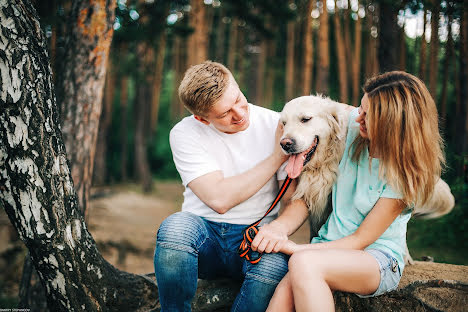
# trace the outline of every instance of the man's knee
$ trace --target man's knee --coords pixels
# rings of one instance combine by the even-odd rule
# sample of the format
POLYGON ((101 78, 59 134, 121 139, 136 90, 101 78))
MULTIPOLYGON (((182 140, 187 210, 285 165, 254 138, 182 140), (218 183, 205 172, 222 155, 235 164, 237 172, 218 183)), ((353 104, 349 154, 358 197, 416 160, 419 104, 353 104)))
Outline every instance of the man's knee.
POLYGON ((159 229, 157 235, 156 248, 168 248, 197 254, 200 247, 206 239, 207 233, 204 221, 200 217, 188 212, 179 212, 170 216, 164 220, 159 229))
POLYGON ((288 271, 288 260, 289 256, 281 253, 271 253, 269 254, 263 254, 261 261, 254 265, 248 263, 247 266, 246 278, 253 279, 262 282, 274 285, 278 284, 288 271))

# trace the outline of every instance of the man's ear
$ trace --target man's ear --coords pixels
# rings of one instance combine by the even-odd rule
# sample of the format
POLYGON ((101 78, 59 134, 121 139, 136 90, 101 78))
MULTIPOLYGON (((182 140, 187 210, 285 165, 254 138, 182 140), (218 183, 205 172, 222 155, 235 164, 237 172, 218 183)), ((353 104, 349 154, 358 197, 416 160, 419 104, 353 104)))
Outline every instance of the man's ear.
POLYGON ((206 125, 209 125, 210 123, 210 122, 201 116, 197 115, 194 114, 194 118, 199 121, 206 125))

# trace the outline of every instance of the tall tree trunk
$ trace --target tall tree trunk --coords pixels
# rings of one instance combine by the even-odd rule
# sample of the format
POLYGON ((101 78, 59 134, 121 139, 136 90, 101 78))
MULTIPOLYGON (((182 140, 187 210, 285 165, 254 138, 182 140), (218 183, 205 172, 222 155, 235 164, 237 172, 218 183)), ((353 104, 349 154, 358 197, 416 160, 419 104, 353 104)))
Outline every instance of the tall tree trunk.
POLYGON ((329 69, 330 65, 329 44, 329 29, 328 12, 326 4, 326 0, 322 0, 322 11, 319 20, 320 22, 318 38, 318 56, 317 71, 316 88, 317 92, 323 94, 328 95, 329 85, 329 69))
POLYGON ((62 135, 44 36, 35 11, 29 1, 17 2, 0 0, 0 42, 10 47, 0 54, 0 67, 2 71, 2 80, 0 88, 0 167, 0 203, 30 253, 32 262, 46 291, 49 311, 147 311, 155 308, 157 300, 156 284, 144 277, 119 271, 102 258, 85 224, 83 215, 78 207, 78 195, 75 191, 62 135))
MULTIPOLYGON (((338 65, 339 77, 340 102, 344 103, 348 103, 348 77, 346 55, 345 49, 344 40, 342 36, 343 30, 340 19, 338 6, 337 5, 337 0, 335 0, 335 10, 333 18, 334 19, 335 35, 337 54, 337 61, 338 65)), ((349 30, 345 30, 346 33, 349 30)))
MULTIPOLYGON (((285 91, 286 101, 291 100, 294 96, 294 69, 295 53, 294 55, 295 49, 295 21, 292 20, 287 23, 287 40, 286 59, 285 82, 285 91)), ((294 0, 290 0, 290 4, 294 4, 294 0)))
POLYGON ((217 28, 216 43, 216 61, 223 63, 225 62, 224 58, 225 46, 225 40, 226 25, 223 20, 224 16, 224 11, 221 7, 219 10, 219 16, 217 28))
POLYGON ((440 1, 436 0, 433 0, 432 4, 431 21, 431 32, 430 55, 429 80, 429 90, 436 103, 438 98, 437 95, 438 68, 438 62, 439 40, 439 19, 440 5, 440 1))
POLYGON ((378 23, 375 22, 375 19, 378 15, 379 7, 376 5, 374 5, 374 12, 367 8, 366 13, 366 26, 368 33, 367 44, 368 48, 367 48, 365 76, 366 79, 371 77, 377 74, 380 70, 379 62, 378 57, 378 53, 379 41, 377 35, 378 23))
POLYGON ((112 118, 112 108, 115 86, 115 73, 113 70, 113 66, 112 61, 109 61, 107 70, 104 93, 102 110, 100 118, 97 142, 96 145, 96 151, 94 160, 93 181, 93 185, 105 185, 107 174, 106 158, 107 152, 107 141, 108 131, 112 118))
POLYGON ((239 27, 238 32, 238 41, 237 45, 238 57, 237 64, 235 68, 235 72, 237 72, 237 81, 242 91, 246 87, 245 78, 245 60, 244 62, 245 54, 245 27, 239 27))
POLYGON ((459 106, 459 110, 457 113, 455 137, 456 139, 455 146, 457 155, 461 156, 457 165, 456 172, 464 173, 464 181, 466 182, 468 178, 468 170, 464 164, 467 160, 468 154, 468 3, 465 1, 463 5, 463 14, 461 18, 460 37, 460 49, 459 60, 460 64, 459 91, 460 95, 459 96, 460 101, 459 106))
MULTIPOLYGON (((453 13, 450 8, 448 12, 448 33, 447 40, 445 48, 445 53, 443 70, 441 99, 440 100, 440 113, 439 113, 441 124, 441 128, 445 129, 446 124, 447 110, 447 91, 448 87, 449 75, 450 70, 453 56, 453 42, 452 33, 453 13)), ((448 132, 445 130, 446 134, 448 132)))
POLYGON ((423 22, 423 33, 421 37, 420 53, 419 60, 420 58, 419 69, 419 78, 423 80, 423 81, 426 80, 426 48, 427 44, 426 39, 427 17, 428 12, 426 8, 425 7, 424 11, 423 22))
POLYGON ((304 42, 303 65, 302 93, 302 95, 310 95, 311 91, 313 72, 313 62, 314 58, 313 41, 313 37, 312 18, 311 13, 315 7, 316 0, 309 0, 306 13, 306 18, 304 34, 304 42))
POLYGON ((403 71, 406 71, 406 55, 407 51, 406 46, 406 39, 405 26, 403 23, 403 25, 399 30, 399 69, 403 71))
POLYGON ((395 3, 388 1, 380 1, 379 16, 379 31, 378 36, 379 40, 378 57, 381 72, 385 72, 398 69, 398 50, 397 52, 398 45, 396 44, 398 41, 398 31, 397 18, 398 10, 395 3))
POLYGON ((274 88, 275 76, 275 70, 276 48, 276 43, 273 37, 272 39, 267 40, 266 45, 266 51, 268 63, 266 66, 265 90, 265 97, 264 102, 266 107, 271 108, 273 107, 274 88))
POLYGON ((86 211, 92 177, 96 141, 102 102, 102 98, 109 51, 113 33, 115 1, 97 0, 93 2, 83 1, 74 1, 72 9, 66 38, 65 51, 57 67, 57 97, 61 110, 61 124, 66 148, 70 163, 73 180, 77 191, 79 206, 84 213, 86 211))
POLYGON ((120 126, 121 148, 121 162, 120 166, 121 178, 122 181, 127 181, 128 177, 127 165, 128 161, 128 111, 129 113, 128 104, 128 75, 122 74, 120 82, 120 107, 121 113, 120 126))
POLYGON ((134 144, 135 160, 134 167, 136 171, 138 179, 142 186, 144 192, 149 192, 152 188, 152 180, 147 153, 148 140, 151 116, 151 102, 147 100, 152 98, 153 80, 152 72, 154 68, 154 62, 155 56, 154 49, 146 42, 141 42, 137 48, 137 54, 140 62, 139 75, 139 80, 136 92, 137 92, 135 102, 135 139, 134 144))
MULTIPOLYGON (((344 11, 343 25, 342 30, 343 28, 343 37, 344 41, 345 51, 346 60, 350 60, 352 59, 352 55, 351 32, 350 17, 352 12, 350 0, 346 0, 347 6, 347 7, 344 11)), ((352 81, 353 77, 352 76, 352 68, 351 71, 348 63, 350 62, 345 62, 345 65, 347 69, 346 71, 348 75, 348 81, 352 81)), ((359 19, 359 15, 357 14, 358 19, 359 19)))
POLYGON ((264 89, 265 69, 267 53, 267 42, 265 38, 261 38, 260 48, 260 52, 257 55, 258 61, 258 65, 256 79, 256 93, 255 91, 256 97, 256 103, 254 104, 261 106, 265 106, 264 89))
POLYGON ((233 17, 230 26, 229 42, 228 57, 228 67, 233 73, 235 72, 236 64, 237 49, 236 44, 237 46, 238 26, 238 19, 235 17, 233 17))
POLYGON ((191 27, 194 28, 194 32, 192 34, 189 39, 189 65, 193 65, 201 63, 207 59, 208 39, 208 31, 206 22, 205 17, 205 11, 206 13, 205 5, 203 0, 190 0, 190 4, 191 8, 189 20, 191 27))
POLYGON ((149 135, 150 137, 154 136, 157 126, 158 116, 160 104, 160 97, 162 88, 164 68, 164 62, 166 46, 167 37, 165 31, 162 31, 159 37, 157 50, 156 51, 156 55, 154 71, 153 86, 152 94, 151 98, 150 125, 149 129, 150 131, 149 135))
POLYGON ((354 43, 354 47, 352 55, 352 66, 351 64, 352 72, 352 105, 357 106, 359 105, 360 88, 361 84, 360 85, 361 69, 361 57, 362 35, 362 21, 358 14, 355 23, 355 30, 354 43))

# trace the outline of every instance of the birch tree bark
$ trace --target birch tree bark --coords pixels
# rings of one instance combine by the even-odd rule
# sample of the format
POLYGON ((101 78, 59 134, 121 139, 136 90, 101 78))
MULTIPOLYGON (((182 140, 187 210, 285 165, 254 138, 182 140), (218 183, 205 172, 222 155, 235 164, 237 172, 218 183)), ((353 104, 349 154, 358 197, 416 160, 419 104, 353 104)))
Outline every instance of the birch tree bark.
POLYGON ((78 208, 78 196, 74 188, 61 131, 44 34, 41 30, 35 10, 29 1, 11 0, 0 0, 0 70, 2 79, 0 86, 0 203, 30 253, 32 262, 46 291, 48 307, 51 311, 148 311, 157 305, 157 292, 155 283, 144 277, 119 271, 102 258, 78 208))
POLYGON ((79 206, 85 213, 91 185, 95 149, 100 116, 107 63, 113 32, 115 1, 106 0, 85 1, 81 0, 73 2, 70 18, 68 22, 64 52, 57 64, 57 97, 59 105, 62 131, 66 148, 70 163, 73 180, 77 191, 79 206))

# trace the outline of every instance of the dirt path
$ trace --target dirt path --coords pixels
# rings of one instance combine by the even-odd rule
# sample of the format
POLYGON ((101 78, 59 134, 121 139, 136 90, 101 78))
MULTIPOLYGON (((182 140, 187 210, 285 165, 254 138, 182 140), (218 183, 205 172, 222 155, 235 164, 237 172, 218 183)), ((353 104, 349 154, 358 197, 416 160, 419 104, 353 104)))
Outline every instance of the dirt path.
MULTIPOLYGON (((177 182, 166 182, 160 181, 155 184, 155 191, 149 195, 142 194, 133 186, 122 186, 103 189, 94 189, 93 194, 106 194, 91 200, 87 217, 88 227, 105 258, 112 264, 122 270, 139 274, 153 272, 153 256, 156 233, 161 223, 167 216, 180 210, 182 199, 183 186, 177 182)), ((307 224, 304 224, 292 238, 296 242, 304 243, 308 241, 309 232, 307 224)))

